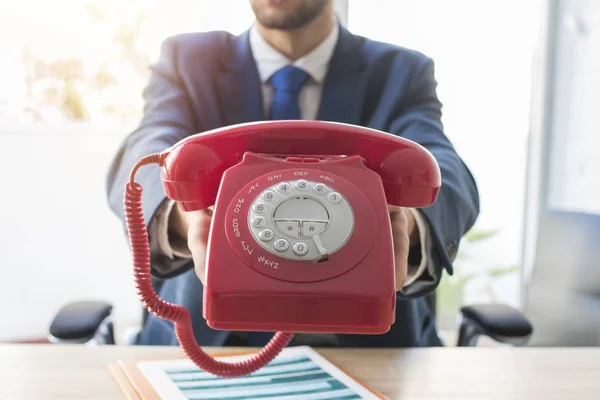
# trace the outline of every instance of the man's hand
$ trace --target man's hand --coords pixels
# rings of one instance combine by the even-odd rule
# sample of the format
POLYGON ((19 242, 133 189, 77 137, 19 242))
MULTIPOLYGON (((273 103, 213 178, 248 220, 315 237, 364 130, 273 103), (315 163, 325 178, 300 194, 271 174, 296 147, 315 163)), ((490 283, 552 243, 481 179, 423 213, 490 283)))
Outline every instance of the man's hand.
MULTIPOLYGON (((188 246, 192 254, 196 274, 204 285, 205 279, 205 268, 208 236, 212 219, 213 207, 200 211, 184 212, 175 204, 170 220, 171 233, 187 239, 188 246)), ((407 279, 408 257, 411 240, 419 240, 413 215, 404 208, 393 206, 388 206, 391 221, 395 258, 396 280, 395 286, 397 290, 401 290, 407 279)))
POLYGON ((210 225, 212 220, 212 207, 201 211, 192 212, 188 233, 188 246, 192 254, 196 273, 203 284, 205 283, 205 270, 207 247, 208 237, 210 229, 210 225))
POLYGON ((169 228, 169 235, 175 235, 179 238, 187 241, 188 247, 192 255, 196 274, 204 285, 205 282, 205 270, 208 236, 212 219, 213 207, 198 211, 185 212, 180 208, 178 204, 175 204, 170 215, 169 228))
POLYGON ((418 232, 416 228, 416 223, 413 214, 404 208, 395 206, 388 205, 388 210, 390 214, 394 249, 395 259, 395 264, 396 280, 395 287, 397 292, 402 289, 408 277, 408 256, 411 243, 418 239, 418 232))

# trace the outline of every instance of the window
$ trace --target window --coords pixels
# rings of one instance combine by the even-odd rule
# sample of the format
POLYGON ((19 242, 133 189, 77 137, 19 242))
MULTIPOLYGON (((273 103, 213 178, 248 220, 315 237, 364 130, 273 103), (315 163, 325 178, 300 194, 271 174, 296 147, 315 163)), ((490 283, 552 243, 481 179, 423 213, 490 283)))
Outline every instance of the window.
POLYGON ((139 119, 142 106, 141 92, 147 81, 149 63, 157 57, 162 40, 171 35, 191 31, 224 30, 239 34, 253 22, 253 16, 248 1, 173 0, 168 2, 153 0, 56 0, 52 1, 20 0, 3 0, 0 5, 0 63, 4 67, 0 79, 0 122, 37 123, 51 123, 80 121, 106 123, 117 123, 139 119))

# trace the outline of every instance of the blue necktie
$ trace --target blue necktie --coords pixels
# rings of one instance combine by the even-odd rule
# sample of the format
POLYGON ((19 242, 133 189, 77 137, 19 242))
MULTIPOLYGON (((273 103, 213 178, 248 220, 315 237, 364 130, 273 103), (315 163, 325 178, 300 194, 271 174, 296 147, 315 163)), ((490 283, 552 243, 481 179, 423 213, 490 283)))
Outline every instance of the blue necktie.
POLYGON ((274 73, 271 78, 271 84, 273 88, 273 98, 270 109, 269 116, 269 120, 280 120, 301 119, 301 114, 299 102, 299 94, 302 88, 310 76, 303 70, 293 66, 286 66, 274 73))

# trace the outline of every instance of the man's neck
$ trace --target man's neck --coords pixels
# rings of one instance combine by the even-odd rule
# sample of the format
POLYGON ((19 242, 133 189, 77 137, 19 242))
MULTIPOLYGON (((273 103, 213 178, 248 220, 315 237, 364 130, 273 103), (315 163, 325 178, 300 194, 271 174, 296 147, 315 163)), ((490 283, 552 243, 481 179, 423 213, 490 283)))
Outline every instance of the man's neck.
POLYGON ((333 27, 334 20, 331 14, 325 12, 309 24, 297 30, 285 30, 269 29, 258 23, 257 24, 260 33, 268 43, 291 60, 295 60, 300 58, 307 54, 321 43, 331 31, 333 27))

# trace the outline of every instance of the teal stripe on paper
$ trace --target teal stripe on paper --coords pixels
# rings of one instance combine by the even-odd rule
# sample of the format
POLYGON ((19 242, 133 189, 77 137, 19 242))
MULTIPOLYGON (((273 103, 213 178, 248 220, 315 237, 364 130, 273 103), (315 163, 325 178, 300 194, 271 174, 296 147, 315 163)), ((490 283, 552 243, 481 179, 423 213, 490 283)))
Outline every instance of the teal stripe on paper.
MULTIPOLYGON (((285 374, 293 372, 299 372, 312 370, 321 368, 313 361, 309 361, 296 364, 271 366, 267 366, 247 376, 248 378, 257 377, 261 377, 281 374, 285 374)), ((215 378, 205 379, 205 373, 192 373, 190 374, 181 374, 169 375, 169 377, 174 382, 188 382, 192 381, 215 382, 223 379, 213 379, 215 378)))
MULTIPOLYGON (((270 364, 247 376, 249 377, 269 376, 284 373, 306 371, 320 368, 315 362, 309 359, 305 359, 295 363, 288 363, 277 365, 270 365, 270 364)), ((168 374, 170 378, 173 382, 200 381, 219 381, 223 379, 202 371, 197 371, 199 372, 168 374)))
MULTIPOLYGON (((311 359, 304 355, 299 355, 293 358, 277 359, 272 361, 264 367, 279 366, 286 365, 295 364, 303 362, 312 362, 311 359)), ((168 375, 175 374, 196 373, 200 373, 211 379, 221 379, 203 371, 197 367, 187 368, 178 368, 171 367, 163 369, 168 375)))
POLYGON ((339 398, 344 398, 352 395, 352 392, 344 385, 340 382, 334 380, 330 382, 330 387, 326 389, 320 388, 309 389, 303 390, 301 386, 285 386, 279 391, 274 391, 270 393, 261 392, 244 394, 228 395, 226 391, 211 394, 199 392, 195 393, 184 393, 188 400, 245 400, 268 399, 285 399, 285 396, 293 396, 320 395, 327 396, 321 398, 329 400, 339 398), (341 397, 336 397, 335 393, 342 391, 341 397), (329 392, 333 396, 328 396, 329 392))
POLYGON ((236 383, 230 383, 226 381, 219 381, 212 385, 200 385, 198 384, 191 386, 176 385, 180 390, 184 392, 192 390, 202 390, 224 388, 254 387, 263 385, 283 383, 288 384, 307 382, 307 381, 328 379, 332 377, 328 373, 316 370, 309 375, 292 376, 288 376, 289 374, 284 375, 284 377, 280 377, 276 375, 269 377, 264 380, 255 380, 249 379, 236 381, 236 383))

